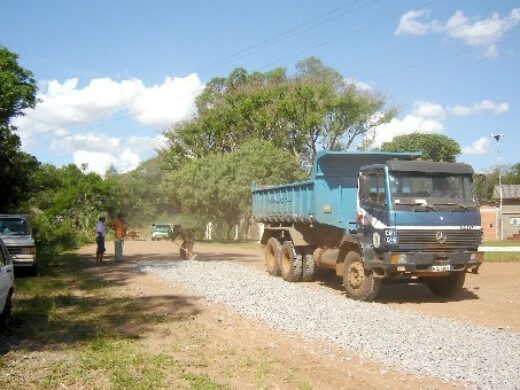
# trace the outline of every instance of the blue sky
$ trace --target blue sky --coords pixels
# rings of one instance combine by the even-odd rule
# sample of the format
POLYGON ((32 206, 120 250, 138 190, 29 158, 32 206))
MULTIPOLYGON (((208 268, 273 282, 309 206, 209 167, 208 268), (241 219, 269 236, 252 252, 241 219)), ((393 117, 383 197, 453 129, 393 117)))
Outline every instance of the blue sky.
POLYGON ((235 67, 264 71, 280 66, 293 73, 295 63, 312 55, 339 71, 348 81, 386 96, 389 105, 399 107, 399 117, 376 131, 377 143, 415 130, 445 134, 459 142, 464 149, 461 160, 471 163, 476 170, 485 170, 496 164, 496 143, 488 135, 499 132, 505 135, 500 144, 503 163, 510 164, 520 162, 517 148, 520 142, 520 1, 386 1, 382 0, 316 1, 148 1, 4 1, 0 2, 0 44, 19 54, 21 65, 32 70, 39 84, 42 103, 23 118, 16 120, 25 150, 35 155, 40 161, 56 164, 88 162, 91 170, 103 172, 111 163, 124 172, 155 153, 153 149, 162 145, 161 132, 170 125, 196 114, 192 101, 211 77, 227 75, 235 67))

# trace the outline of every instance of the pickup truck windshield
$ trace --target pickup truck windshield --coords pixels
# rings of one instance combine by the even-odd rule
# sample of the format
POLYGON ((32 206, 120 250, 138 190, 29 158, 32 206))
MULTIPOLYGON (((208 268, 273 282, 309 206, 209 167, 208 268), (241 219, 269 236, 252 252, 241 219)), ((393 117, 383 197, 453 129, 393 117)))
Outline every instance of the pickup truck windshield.
POLYGON ((0 235, 29 235, 30 233, 27 223, 23 218, 0 218, 0 235))
POLYGON ((166 233, 170 231, 170 226, 168 225, 155 225, 154 230, 154 231, 158 232, 162 232, 166 233))
POLYGON ((475 206, 475 199, 472 178, 470 175, 457 175, 438 173, 402 172, 390 172, 389 181, 394 205, 408 205, 426 204, 433 207, 441 207, 456 208, 464 211, 469 206, 475 206))

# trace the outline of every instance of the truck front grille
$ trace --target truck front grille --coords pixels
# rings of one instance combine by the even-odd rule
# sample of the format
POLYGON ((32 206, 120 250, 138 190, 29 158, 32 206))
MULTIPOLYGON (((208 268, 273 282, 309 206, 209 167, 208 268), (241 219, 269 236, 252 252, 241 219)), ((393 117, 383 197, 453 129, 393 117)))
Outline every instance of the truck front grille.
POLYGON ((476 249, 480 243, 481 234, 480 230, 398 230, 397 234, 400 248, 403 249, 422 249, 439 251, 457 249, 476 249))
POLYGON ((13 256, 25 254, 34 254, 34 247, 9 247, 11 246, 7 247, 10 256, 13 256))

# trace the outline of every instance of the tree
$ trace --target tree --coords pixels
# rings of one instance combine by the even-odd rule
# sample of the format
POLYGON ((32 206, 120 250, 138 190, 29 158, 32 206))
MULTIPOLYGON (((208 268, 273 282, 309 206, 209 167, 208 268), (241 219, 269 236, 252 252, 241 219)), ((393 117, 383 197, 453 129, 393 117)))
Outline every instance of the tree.
POLYGON ((204 157, 215 152, 233 152, 249 139, 261 139, 270 141, 277 147, 288 151, 302 160, 305 166, 309 166, 319 147, 334 150, 349 149, 356 138, 379 124, 389 121, 395 114, 394 110, 384 111, 385 99, 374 94, 360 92, 352 85, 347 84, 338 72, 326 66, 318 58, 312 57, 297 64, 297 73, 292 77, 288 77, 284 69, 278 68, 265 73, 257 72, 249 73, 240 67, 232 71, 227 78, 219 77, 211 80, 196 100, 197 114, 194 118, 178 125, 166 132, 171 148, 164 154, 174 166, 179 166, 184 160, 204 157))
POLYGON ((38 164, 36 158, 20 150, 20 138, 12 132, 17 129, 9 123, 12 118, 24 115, 23 110, 34 107, 36 103, 36 85, 31 72, 19 66, 17 62, 18 56, 5 48, 0 46, 0 174, 3 182, 0 188, 0 212, 14 211, 20 203, 30 197, 30 177, 38 164))
POLYGON ((392 141, 383 143, 380 150, 394 152, 413 152, 419 151, 423 153, 423 157, 435 161, 439 161, 454 162, 461 151, 460 145, 453 139, 444 135, 434 134, 427 134, 415 132, 411 134, 403 135, 395 137, 392 141))
POLYGON ((31 72, 19 66, 17 62, 18 55, 0 46, 0 128, 14 129, 9 123, 12 118, 24 115, 23 110, 30 108, 34 108, 36 103, 36 95, 37 89, 35 81, 31 72))
POLYGON ((250 140, 232 153, 214 153, 202 158, 186 162, 181 168, 166 175, 163 191, 169 195, 172 203, 178 206, 184 215, 193 217, 202 224, 209 221, 225 221, 227 237, 230 237, 233 226, 239 223, 241 219, 249 220, 251 213, 251 182, 255 181, 260 185, 275 184, 302 179, 304 174, 299 167, 298 159, 287 152, 277 148, 267 141, 259 140, 250 140))

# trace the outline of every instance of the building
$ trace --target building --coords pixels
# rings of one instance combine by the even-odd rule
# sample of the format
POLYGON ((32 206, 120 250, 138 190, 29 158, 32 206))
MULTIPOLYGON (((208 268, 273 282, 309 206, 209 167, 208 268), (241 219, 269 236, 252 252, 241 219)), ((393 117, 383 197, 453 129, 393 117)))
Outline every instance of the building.
POLYGON ((480 204, 481 223, 483 235, 483 241, 495 241, 499 239, 498 221, 499 209, 495 203, 484 202, 480 204))
MULTIPOLYGON (((502 185, 502 207, 503 229, 503 237, 507 240, 520 240, 520 185, 502 185)), ((493 197, 498 203, 500 198, 499 186, 495 186, 493 194, 493 197)), ((497 220, 495 225, 497 228, 497 237, 500 237, 499 224, 499 212, 497 209, 497 220)), ((483 216, 482 210, 481 206, 481 215, 483 216)))

